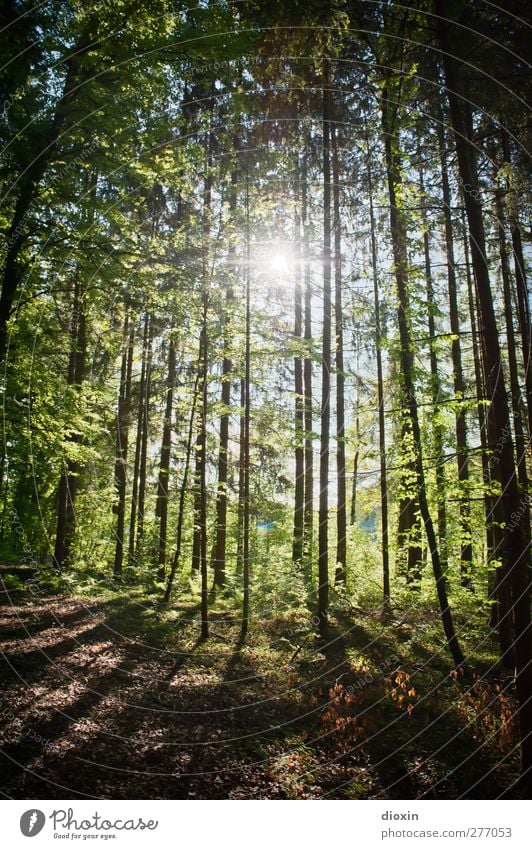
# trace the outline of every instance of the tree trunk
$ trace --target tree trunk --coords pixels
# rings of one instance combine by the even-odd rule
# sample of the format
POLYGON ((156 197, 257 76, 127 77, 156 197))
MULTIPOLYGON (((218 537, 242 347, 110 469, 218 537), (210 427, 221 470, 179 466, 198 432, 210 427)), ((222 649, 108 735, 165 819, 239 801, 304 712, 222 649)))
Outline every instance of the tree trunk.
MULTIPOLYGON (((211 563, 214 573, 214 586, 221 588, 225 585, 226 575, 226 550, 228 491, 227 487, 228 475, 229 440, 229 409, 231 402, 231 378, 233 367, 230 351, 231 347, 230 319, 232 303, 234 299, 233 285, 229 281, 226 291, 226 304, 223 318, 224 336, 224 355, 222 367, 221 392, 222 412, 220 416, 220 441, 218 463, 218 480, 216 498, 216 509, 215 540, 212 554, 211 563)), ((238 172, 233 171, 231 177, 230 212, 231 220, 235 220, 238 199, 237 194, 238 172)), ((230 249, 230 257, 234 260, 236 255, 234 244, 230 249)))
MULTIPOLYGON (((77 461, 68 458, 62 473, 58 489, 57 521, 55 547, 53 561, 56 568, 60 569, 68 562, 75 529, 75 503, 78 489, 81 466, 77 461)), ((77 276, 75 281, 70 334, 70 352, 67 379, 67 384, 76 387, 78 400, 79 399, 85 374, 87 347, 86 316, 86 298, 77 276)), ((98 174, 90 171, 87 175, 86 185, 90 200, 95 203, 98 183, 98 174)), ((79 433, 69 434, 69 442, 75 445, 81 444, 82 438, 79 433)), ((94 221, 94 212, 90 211, 85 220, 87 228, 91 227, 94 221)))
POLYGON ((123 563, 127 474, 127 464, 132 368, 134 348, 134 325, 127 310, 124 322, 124 347, 122 357, 120 386, 116 427, 117 440, 116 445, 115 484, 117 495, 116 509, 117 519, 115 535, 116 539, 114 563, 114 575, 118 576, 122 573, 123 563))
POLYGON ((135 558, 138 563, 142 556, 142 550, 144 539, 144 529, 148 450, 151 385, 153 349, 153 318, 150 316, 147 349, 145 383, 145 390, 143 403, 139 469, 137 521, 137 537, 135 543, 135 558))
POLYGON ((355 417, 355 451, 353 459, 353 467, 351 492, 350 525, 356 524, 357 512, 358 471, 360 452, 360 417, 359 413, 360 399, 359 386, 360 382, 359 375, 359 349, 360 347, 356 332, 353 332, 353 343, 356 351, 355 358, 355 397, 354 401, 355 417))
MULTIPOLYGON (((509 194, 509 215, 513 252, 519 323, 522 346, 523 361, 527 401, 528 423, 529 437, 532 438, 532 326, 530 308, 530 296, 527 285, 525 260, 523 251, 521 233, 518 216, 517 196, 515 190, 509 194)), ((508 133, 506 129, 501 130, 504 159, 509 163, 511 162, 508 133)))
POLYGON ((199 359, 197 372, 194 386, 185 454, 185 460, 179 498, 176 548, 171 567, 164 596, 164 602, 169 602, 175 577, 179 566, 181 554, 183 529, 186 498, 188 490, 188 483, 194 426, 196 415, 196 411, 201 359, 199 359))
POLYGON ((414 389, 414 368, 413 345, 409 316, 408 281, 406 239, 406 222, 396 199, 401 192, 400 161, 398 153, 395 149, 395 128, 389 117, 388 91, 386 84, 381 95, 382 121, 386 158, 390 207, 390 221, 398 304, 398 320, 400 339, 400 360, 407 406, 407 413, 412 431, 415 459, 416 486, 420 509, 428 542, 443 626, 450 652, 456 665, 463 664, 464 657, 456 634, 451 610, 448 602, 445 578, 443 572, 433 524, 428 504, 423 463, 422 448, 417 402, 414 389))
POLYGON ((487 554, 486 559, 488 566, 488 600, 492 602, 490 624, 493 629, 497 629, 502 659, 508 666, 512 666, 512 645, 513 641, 510 587, 503 568, 497 564, 494 569, 489 566, 495 559, 502 546, 501 507, 500 503, 492 494, 493 485, 491 475, 486 416, 486 390, 479 344, 480 335, 477 318, 467 236, 464 213, 462 225, 463 231, 466 280, 467 284, 477 400, 477 406, 481 448, 487 554))
POLYGON ((250 361, 251 351, 250 347, 251 317, 250 269, 251 259, 249 209, 249 174, 246 167, 246 277, 245 300, 245 363, 244 376, 243 443, 242 460, 243 466, 242 489, 241 497, 243 502, 242 549, 243 583, 243 600, 241 638, 245 638, 249 625, 250 573, 250 412, 250 361))
MULTIPOLYGON (((424 261, 429 339, 430 385, 433 411, 432 418, 432 432, 436 462, 436 486, 438 542, 442 571, 446 573, 448 564, 447 535, 446 489, 443 441, 444 437, 440 414, 440 408, 442 391, 437 350, 437 341, 435 315, 437 309, 434 292, 434 284, 431 265, 429 227, 426 205, 427 201, 425 191, 423 170, 420 166, 419 173, 419 179, 424 261)), ((418 155, 421 161, 421 152, 418 146, 418 155)))
POLYGON ((193 575, 199 572, 201 567, 201 466, 201 441, 199 433, 197 434, 195 448, 195 462, 193 492, 194 496, 193 501, 193 531, 192 554, 191 571, 193 575))
MULTIPOLYGON (((199 520, 200 542, 201 592, 201 639, 206 639, 209 635, 208 612, 208 575, 207 552, 207 487, 206 483, 207 447, 208 358, 208 294, 205 290, 203 297, 203 315, 201 335, 201 396, 200 419, 200 430, 198 442, 199 472, 199 520)), ((206 288, 206 279, 204 284, 206 288)))
POLYGON ((421 542, 421 518, 418 499, 410 497, 403 497, 399 503, 399 509, 397 539, 398 552, 396 569, 399 573, 404 572, 407 583, 418 589, 421 580, 424 561, 424 554, 421 542))
POLYGON ((461 582, 463 586, 472 587, 471 575, 473 556, 469 491, 469 463, 467 439, 467 428, 465 402, 466 386, 463 374, 461 344, 461 330, 458 310, 456 268, 454 250, 451 198, 445 149, 445 138, 443 125, 439 125, 439 144, 442 184, 447 269, 447 275, 451 332, 453 336, 451 351, 452 357, 455 412, 455 424, 457 459, 457 469, 459 485, 459 515, 461 540, 460 561, 461 582))
POLYGON ((246 389, 244 377, 240 379, 240 408, 239 431, 239 438, 238 491, 239 495, 237 521, 237 573, 241 576, 243 568, 243 541, 244 535, 243 531, 244 523, 244 469, 245 459, 244 455, 245 451, 245 417, 244 413, 246 400, 246 389))
POLYGON ((129 566, 133 565, 135 561, 135 553, 136 531, 139 485, 139 479, 142 435, 144 423, 144 410, 146 390, 146 373, 148 346, 150 327, 150 317, 148 312, 145 313, 144 326, 141 371, 140 375, 135 448, 131 502, 128 558, 129 566))
POLYGON ((516 666, 516 685, 519 702, 519 716, 521 739, 521 761, 523 776, 532 774, 532 637, 530 602, 530 552, 526 552, 526 542, 521 523, 513 525, 513 514, 520 515, 522 505, 516 479, 513 443, 500 346, 489 276, 478 177, 463 113, 463 105, 459 98, 458 73, 449 42, 443 0, 436 0, 438 35, 442 52, 446 87, 455 139, 458 164, 463 187, 476 289, 479 304, 482 348, 487 392, 491 402, 487 414, 490 448, 493 452, 491 465, 494 477, 500 485, 504 524, 502 557, 511 585, 514 632, 514 655, 516 666))
MULTIPOLYGON (((80 467, 79 463, 68 457, 64 462, 64 466, 59 483, 57 499, 57 515, 56 534, 53 561, 55 568, 60 570, 68 563, 75 526, 75 503, 79 481, 80 467)), ((86 351, 87 345, 85 308, 78 278, 75 280, 70 335, 70 342, 71 346, 67 378, 67 385, 76 387, 79 396, 85 372, 86 351)), ((80 435, 76 433, 69 436, 68 441, 73 444, 79 444, 81 440, 80 435)))
POLYGON ((378 273, 378 257, 373 192, 373 179, 369 146, 369 140, 366 127, 367 169, 370 221, 371 259, 374 307, 376 360, 377 368, 377 390, 379 433, 380 485, 381 507, 381 538, 384 600, 387 605, 390 598, 389 539, 388 504, 388 492, 386 458, 386 440, 384 398, 384 388, 382 354, 383 338, 378 273))
POLYGON ((335 352, 336 382, 336 438, 337 446, 336 457, 337 479, 337 540, 335 578, 335 583, 345 583, 347 554, 346 461, 345 436, 345 387, 344 362, 343 317, 342 266, 341 243, 340 195, 340 176, 338 154, 337 127, 332 127, 331 132, 333 180, 333 226, 334 238, 335 328, 336 337, 335 352))
POLYGON ((169 474, 171 454, 173 399, 175 381, 176 361, 176 355, 174 341, 170 339, 168 355, 168 366, 166 400, 162 437, 156 508, 156 516, 160 519, 158 555, 158 580, 164 581, 166 558, 169 487, 169 474))
POLYGON ((402 417, 400 425, 400 439, 401 453, 403 458, 400 464, 399 477, 402 494, 399 503, 397 535, 396 573, 405 575, 406 581, 413 589, 419 589, 424 564, 422 540, 422 521, 419 500, 417 492, 417 479, 415 453, 411 423, 406 412, 402 417))
POLYGON ((320 462, 319 485, 318 562, 318 609, 319 629, 322 637, 327 636, 328 626, 329 587, 328 560, 329 457, 331 366, 331 173, 330 150, 330 71, 329 62, 325 59, 323 65, 323 202, 324 209, 323 226, 323 330, 322 353, 322 391, 320 421, 320 462))
MULTIPOLYGON (((507 355, 509 368, 512 414, 514 429, 518 480, 521 495, 526 501, 529 491, 529 482, 526 462, 527 454, 527 444, 522 416, 522 398, 520 386, 516 352, 516 343, 513 319, 512 286, 510 271, 508 246, 506 242, 504 208, 501 189, 495 189, 495 202, 503 292, 505 323, 507 342, 507 355)), ((530 547, 531 541, 530 514, 529 509, 525 509, 519 518, 527 551, 530 547)))
POLYGON ((208 561, 207 552, 208 540, 207 517, 207 421, 209 354, 208 319, 210 279, 210 246, 212 207, 212 163, 213 135, 209 132, 206 142, 206 173, 204 181, 203 210, 203 257, 202 280, 203 287, 202 302, 202 322, 200 338, 201 385, 200 427, 198 440, 199 476, 199 514, 201 589, 201 638, 206 639, 209 634, 208 611, 208 561))
POLYGON ((302 185, 302 203, 301 207, 303 236, 304 300, 304 335, 306 350, 303 367, 304 389, 304 428, 305 432, 304 445, 304 542, 303 547, 304 571, 308 582, 312 578, 314 497, 313 492, 313 432, 312 359, 311 353, 312 337, 312 293, 309 257, 308 193, 307 154, 306 147, 303 162, 302 185))
MULTIPOLYGON (((304 500, 305 475, 304 462, 304 404, 303 381, 303 364, 299 349, 294 356, 294 386, 295 408, 294 433, 295 447, 295 480, 292 561, 297 566, 301 565, 303 554, 304 512, 305 505, 304 500)), ((295 268, 294 303, 294 337, 296 345, 300 345, 302 334, 303 314, 300 264, 298 261, 295 268)), ((300 230, 299 212, 296 208, 295 223, 295 243, 299 246, 300 230)))

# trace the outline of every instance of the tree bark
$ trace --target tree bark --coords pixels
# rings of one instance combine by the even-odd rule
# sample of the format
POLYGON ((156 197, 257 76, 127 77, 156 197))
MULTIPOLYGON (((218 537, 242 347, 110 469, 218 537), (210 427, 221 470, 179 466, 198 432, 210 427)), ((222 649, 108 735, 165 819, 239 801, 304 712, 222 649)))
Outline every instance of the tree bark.
POLYGON ((381 95, 382 121, 388 179, 388 188, 390 203, 390 221, 398 305, 397 313, 400 339, 400 361, 406 399, 407 413, 412 431, 415 460, 416 487, 418 499, 432 561, 432 565, 443 626, 449 650, 456 665, 464 664, 464 656, 455 631, 452 613, 448 602, 446 585, 432 519, 429 508, 426 489, 417 401, 414 388, 414 368, 413 345, 409 316, 408 282, 406 236, 406 223, 397 200, 401 190, 400 164, 399 153, 393 148, 396 144, 394 121, 390 120, 389 111, 388 89, 386 83, 381 95))
POLYGON ((330 122, 331 116, 330 71, 329 62, 326 58, 323 63, 323 164, 323 206, 324 210, 323 225, 323 330, 322 353, 322 391, 320 421, 319 511, 318 534, 318 608, 319 630, 322 637, 327 636, 328 626, 329 587, 328 562, 328 522, 329 500, 329 462, 331 367, 331 172, 330 149, 330 122))
POLYGON ((377 390, 379 433, 380 486, 381 506, 381 538, 384 602, 388 604, 390 597, 389 541, 388 500, 388 491, 386 457, 386 438, 384 400, 384 387, 382 353, 383 339, 378 272, 378 256, 373 191, 373 179, 369 146, 369 140, 366 127, 367 169, 370 220, 371 261, 372 273, 375 328, 375 344, 377 371, 377 390))
POLYGON ((160 519, 159 532, 158 559, 158 580, 164 581, 166 560, 168 511, 169 489, 169 475, 171 452, 173 400, 175 380, 176 362, 176 354, 174 341, 171 337, 169 344, 166 397, 159 470, 156 510, 156 516, 160 519))
MULTIPOLYGON (((518 215, 517 196, 515 191, 509 193, 509 201, 508 205, 514 263, 520 333, 521 337, 527 401, 528 425, 529 437, 532 438, 532 326, 530 308, 530 296, 527 285, 526 268, 523 250, 521 232, 518 215)), ((509 141, 507 130, 501 129, 504 160, 511 164, 509 141)))
MULTIPOLYGON (((55 568, 60 570, 68 563, 75 527, 75 502, 79 483, 80 465, 77 461, 71 458, 66 458, 58 486, 56 534, 53 561, 55 568)), ((78 277, 75 279, 70 334, 70 352, 67 379, 67 385, 75 387, 79 396, 84 378, 87 346, 85 306, 78 277)), ((68 441, 75 445, 81 442, 80 434, 75 433, 70 435, 68 441)))
POLYGON ((461 541, 460 560, 461 585, 468 587, 472 586, 471 575, 473 554, 469 492, 469 456, 468 452, 466 412, 464 404, 466 389, 462 365, 461 332, 457 294, 456 265, 455 260, 450 187, 445 149, 445 138, 443 126, 441 123, 438 131, 442 186, 448 289, 451 332, 453 336, 451 349, 453 370, 453 379, 455 410, 455 421, 457 469, 459 486, 459 514, 461 541))
MULTIPOLYGON (((303 378, 303 364, 299 349, 294 356, 294 396, 295 400, 294 421, 295 463, 295 481, 294 504, 292 562, 297 566, 301 565, 303 554, 305 477, 304 460, 304 401, 303 378)), ((294 338, 296 345, 300 345, 302 335, 303 313, 300 263, 296 259, 295 268, 294 301, 294 338)), ((300 225, 299 212, 296 208, 295 221, 295 244, 299 245, 300 231, 300 225)))
POLYGON ((213 182, 212 165, 213 135, 209 132, 206 142, 206 172, 204 182, 203 207, 203 257, 202 280, 203 289, 202 298, 202 322, 200 338, 201 385, 200 427, 198 439, 199 477, 199 515, 201 590, 201 638, 206 639, 209 634, 208 611, 208 560, 207 553, 208 539, 207 516, 207 411, 208 397, 209 347, 208 324, 210 277, 210 245, 212 209, 212 186, 213 182))
POLYGON ((137 516, 137 535, 135 543, 135 558, 138 563, 141 559, 144 540, 145 502, 146 494, 147 468, 149 432, 149 422, 151 387, 153 348, 153 336, 154 332, 153 317, 150 316, 147 349, 145 380, 145 390, 143 403, 139 469, 137 516))
POLYGON ((251 300, 250 283, 251 271, 250 267, 251 259, 249 208, 249 174, 246 167, 246 274, 245 297, 245 359, 243 395, 244 406, 243 413, 243 447, 242 456, 243 466, 242 489, 242 507, 243 517, 242 534, 243 598, 241 639, 245 638, 249 625, 250 577, 250 427, 251 405, 250 391, 251 363, 251 300))
POLYGON ((360 347, 356 332, 353 332, 353 342, 356 353, 355 356, 355 396, 354 400, 355 418, 355 450, 353 458, 353 465, 351 493, 350 520, 350 525, 355 525, 357 517, 358 467, 359 469, 360 446, 360 417, 359 412, 360 402, 359 383, 360 385, 359 374, 359 349, 360 347))
MULTIPOLYGON (((225 308, 223 319, 224 333, 224 355, 222 367, 221 392, 222 412, 220 416, 220 440, 218 462, 218 478, 216 498, 216 510, 215 539, 211 561, 214 573, 214 586, 220 588, 225 585, 226 575, 226 553, 228 490, 227 486, 228 476, 229 441, 229 409, 231 402, 231 377, 233 369, 231 354, 231 336, 229 324, 232 304, 234 297, 232 282, 228 282, 226 291, 225 308)), ((235 219, 238 199, 237 194, 238 172, 233 170, 231 177, 230 212, 231 220, 235 219)), ((233 244, 230 249, 230 256, 234 262, 236 255, 235 248, 233 244)))
MULTIPOLYGON (((527 500, 529 491, 529 481, 526 462, 527 454, 527 444, 522 416, 522 399, 517 362, 515 333, 514 328, 512 294, 512 286, 509 262, 509 253, 506 239, 504 210, 502 192, 500 188, 495 190, 495 205, 503 290, 505 325, 507 340, 507 356, 509 367, 512 415, 513 419, 518 479, 521 496, 527 500)), ((530 509, 525 509, 519 520, 521 525, 527 551, 531 546, 530 509)))
POLYGON ((491 465, 494 477, 500 485, 504 524, 502 557, 510 579, 515 640, 514 647, 521 741, 521 763, 523 776, 532 775, 532 634, 530 604, 530 552, 526 552, 526 543, 521 522, 514 526, 513 515, 520 515, 522 506, 516 478, 513 443, 500 346, 489 276, 478 177, 459 94, 458 73, 450 46, 443 0, 436 0, 438 36, 442 53, 447 95, 449 101, 459 169, 463 187, 476 289, 480 311, 481 340, 487 392, 491 402, 487 414, 490 448, 493 452, 491 465))
POLYGON ((244 485, 245 445, 245 419, 246 389, 244 378, 240 378, 240 408, 239 431, 238 491, 239 495, 237 517, 237 572, 240 576, 243 570, 244 508, 244 485))
MULTIPOLYGON (((446 573, 448 564, 447 537, 446 490, 443 439, 443 428, 441 422, 440 409, 442 390, 437 350, 437 341, 435 315, 437 310, 434 292, 434 282, 432 272, 430 249, 429 224, 426 206, 427 201, 425 192, 423 168, 419 167, 419 178, 421 213, 421 222, 423 237, 423 246, 428 322, 429 338, 430 383, 433 412, 432 417, 432 431, 436 464, 435 476, 436 480, 438 542, 442 571, 446 573)), ((418 155, 421 160, 421 152, 418 146, 418 155)))
POLYGON ((313 445, 313 425, 312 362, 311 350, 312 340, 312 290, 309 257, 308 186, 308 178, 307 147, 305 147, 303 162, 302 185, 302 202, 301 209, 303 236, 304 302, 304 336, 306 349, 303 367, 304 392, 304 532, 303 555, 305 576, 310 583, 312 572, 313 532, 314 506, 313 481, 314 476, 313 465, 314 458, 313 445))
POLYGON ((117 520, 115 533, 116 539, 114 563, 114 575, 119 576, 122 572, 123 565, 127 472, 127 465, 131 388, 132 368, 134 348, 134 325, 130 318, 129 311, 126 310, 124 322, 124 347, 122 357, 120 387, 116 425, 116 445, 115 484, 117 496, 116 508, 117 520))
POLYGON ((146 371, 150 324, 150 317, 148 312, 145 313, 144 323, 142 357, 139 390, 135 447, 134 463, 132 481, 132 487, 128 552, 128 561, 130 566, 134 564, 135 560, 136 526, 137 520, 140 463, 142 436, 144 422, 144 410, 146 390, 146 371))
POLYGON ((196 415, 198 388, 201 361, 199 358, 193 393, 186 447, 183 474, 179 498, 177 532, 176 547, 164 596, 164 602, 169 602, 175 578, 180 562, 186 498, 188 490, 188 481, 192 448, 194 426, 196 415))
POLYGON ((490 627, 497 629, 501 654, 504 663, 510 667, 513 663, 512 654, 513 637, 510 586, 502 566, 490 567, 502 547, 502 518, 500 501, 493 496, 493 485, 490 466, 490 455, 487 434, 486 409, 486 392, 482 361, 479 346, 480 332, 478 326, 476 301, 470 264, 469 248, 464 213, 462 222, 464 245, 465 267, 468 295, 477 400, 477 407, 481 447, 482 469, 486 534, 486 561, 488 565, 488 599, 491 603, 490 627))
POLYGON ((201 388, 200 429, 198 442, 199 472, 199 519, 200 541, 201 593, 201 639, 206 639, 209 635, 208 612, 208 576, 207 553, 207 486, 206 482, 207 448, 208 359, 208 294, 205 290, 203 297, 203 314, 201 334, 201 388))
POLYGON ((337 127, 331 127, 333 185, 333 221, 334 243, 334 276, 335 302, 334 306, 336 339, 335 350, 336 394, 336 434, 337 506, 337 537, 335 583, 345 583, 346 577, 347 550, 346 465, 345 428, 345 386, 344 363, 343 318, 342 266, 341 243, 340 194, 340 173, 338 155, 337 127))

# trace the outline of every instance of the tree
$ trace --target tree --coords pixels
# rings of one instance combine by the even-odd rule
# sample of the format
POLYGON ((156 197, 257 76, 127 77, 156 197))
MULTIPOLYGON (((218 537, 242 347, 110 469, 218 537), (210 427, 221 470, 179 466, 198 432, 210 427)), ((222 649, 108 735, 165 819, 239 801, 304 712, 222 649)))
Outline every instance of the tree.
POLYGON ((335 583, 345 583, 345 573, 347 558, 346 456, 345 443, 345 378, 344 371, 343 308, 340 198, 340 170, 338 154, 338 130, 336 126, 331 126, 331 137, 333 185, 334 278, 335 293, 334 308, 336 339, 335 352, 336 387, 336 429, 337 503, 337 539, 335 583))
POLYGON ((162 434, 157 494, 156 515, 160 520, 158 555, 158 579, 164 582, 165 574, 167 539, 168 507, 169 491, 169 476, 171 451, 174 385, 176 376, 176 355, 174 339, 170 338, 168 349, 168 366, 166 400, 162 434))
MULTIPOLYGON (((471 571, 473 560, 473 554, 469 492, 469 463, 467 437, 466 406, 466 387, 463 372, 460 322, 458 308, 456 265, 454 247, 451 196, 446 156, 445 136, 442 120, 444 116, 440 115, 438 127, 438 138, 441 172, 443 206, 450 324, 452 339, 451 351, 452 355, 455 413, 456 452, 460 505, 461 550, 460 554, 462 582, 463 586, 471 586, 471 571)), ((476 345, 476 336, 472 345, 476 345)))
POLYGON ((331 167, 330 146, 331 124, 330 61, 324 58, 322 87, 323 95, 323 275, 323 328, 321 381, 322 385, 320 423, 319 515, 318 526, 318 612, 320 635, 326 636, 328 627, 329 584, 328 565, 329 473, 330 405, 331 379, 331 205, 331 167))
POLYGON ((406 241, 406 223, 400 207, 401 180, 400 157, 397 143, 394 110, 397 103, 390 90, 390 81, 385 78, 380 100, 381 106, 390 208, 390 224, 398 305, 397 316, 400 339, 400 362, 409 426, 412 432, 416 491, 431 557, 442 622, 449 650, 457 667, 463 663, 464 656, 455 631, 452 613, 448 600, 445 580, 427 496, 418 411, 414 382, 413 342, 410 330, 406 241))
POLYGON ((117 518, 115 534, 116 541, 113 574, 118 577, 122 572, 123 564, 126 502, 127 470, 131 392, 131 384, 134 347, 134 335, 135 325, 127 308, 124 319, 123 346, 120 385, 116 423, 116 445, 115 484, 117 496, 117 501, 115 507, 117 518))
MULTIPOLYGON (((294 564, 299 565, 303 559, 304 536, 305 490, 304 447, 304 400, 303 377, 303 365, 300 351, 296 349, 294 360, 294 384, 295 412, 294 425, 295 453, 295 474, 294 519, 292 557, 294 564)), ((298 346, 302 337, 303 313, 301 276, 300 262, 296 258, 295 269, 294 294, 294 343, 298 346)), ((300 235, 300 222, 299 213, 296 206, 295 217, 295 244, 299 245, 300 235)), ((296 204, 298 200, 296 195, 296 204)))
POLYGON ((530 608, 530 552, 527 555, 522 525, 513 528, 512 514, 519 515, 520 501, 515 471, 514 451, 500 345, 491 290, 485 244, 485 233, 479 197, 479 182, 458 83, 456 60, 450 48, 447 24, 441 0, 436 0, 437 27, 445 76, 446 93, 448 98, 469 231, 472 261, 480 314, 481 346, 488 397, 492 400, 487 412, 488 438, 492 455, 491 469, 494 477, 500 485, 500 498, 505 523, 502 554, 505 570, 505 579, 511 584, 513 622, 515 636, 514 653, 517 672, 516 685, 520 704, 519 717, 521 737, 522 773, 528 781, 532 772, 532 634, 530 608))

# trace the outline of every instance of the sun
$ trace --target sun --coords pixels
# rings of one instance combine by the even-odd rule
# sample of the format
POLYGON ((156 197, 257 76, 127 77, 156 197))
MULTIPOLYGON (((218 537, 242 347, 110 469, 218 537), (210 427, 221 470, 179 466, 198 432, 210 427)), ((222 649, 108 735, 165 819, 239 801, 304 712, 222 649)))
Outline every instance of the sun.
POLYGON ((280 251, 273 251, 269 258, 269 264, 272 271, 278 274, 289 274, 291 267, 291 262, 288 254, 280 251))

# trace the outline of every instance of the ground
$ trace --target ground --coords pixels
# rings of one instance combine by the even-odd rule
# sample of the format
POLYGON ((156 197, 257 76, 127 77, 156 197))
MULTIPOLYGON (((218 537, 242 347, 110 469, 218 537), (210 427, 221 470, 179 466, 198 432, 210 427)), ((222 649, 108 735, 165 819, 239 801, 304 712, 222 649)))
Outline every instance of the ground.
POLYGON ((312 616, 307 609, 255 611, 245 644, 240 641, 237 614, 232 600, 220 598, 213 602, 209 640, 199 640, 199 605, 191 595, 168 607, 133 591, 71 596, 7 590, 0 620, 3 694, 0 707, 2 763, 0 790, 6 798, 195 798, 200 799, 373 798, 520 798, 515 784, 518 774, 512 681, 494 664, 495 646, 471 649, 466 670, 453 670, 440 639, 435 611, 414 609, 410 616, 395 609, 388 617, 347 607, 333 616, 330 641, 323 643, 314 633, 312 616))

